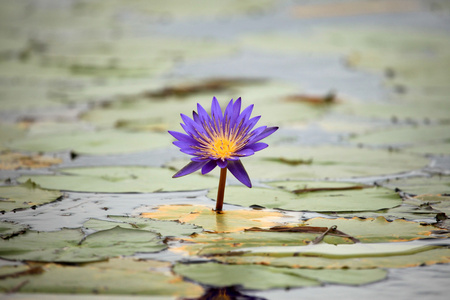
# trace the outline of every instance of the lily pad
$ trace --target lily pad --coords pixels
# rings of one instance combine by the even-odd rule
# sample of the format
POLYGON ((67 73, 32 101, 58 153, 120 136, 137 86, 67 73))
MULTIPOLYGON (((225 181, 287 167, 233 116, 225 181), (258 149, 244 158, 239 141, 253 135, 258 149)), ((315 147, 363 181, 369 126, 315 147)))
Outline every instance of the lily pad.
MULTIPOLYGON (((330 227, 336 225, 339 230, 344 232, 349 235, 356 238, 365 243, 376 243, 391 242, 408 241, 420 239, 427 239, 433 237, 434 231, 438 231, 440 229, 432 225, 424 225, 420 223, 397 219, 393 221, 387 221, 384 217, 372 218, 359 218, 355 217, 350 219, 340 218, 336 219, 318 218, 314 218, 304 222, 305 223, 301 225, 330 227)), ((438 237, 450 237, 449 233, 442 235, 438 237)))
POLYGON ((288 272, 289 269, 283 270, 276 268, 257 265, 230 265, 214 263, 203 263, 199 264, 178 264, 174 267, 174 271, 178 274, 200 283, 215 287, 223 287, 237 285, 241 286, 245 289, 258 290, 265 290, 275 288, 288 288, 308 286, 316 286, 321 284, 318 281, 288 272))
MULTIPOLYGON (((239 186, 229 186, 226 191, 225 202, 231 204, 246 206, 251 206, 255 205, 270 208, 276 208, 288 210, 303 211, 329 212, 370 211, 379 210, 399 206, 402 202, 401 198, 394 192, 388 189, 376 187, 368 187, 360 189, 351 189, 355 184, 335 182, 317 182, 295 181, 287 181, 285 182, 273 182, 268 184, 272 186, 281 188, 283 189, 253 188, 249 189, 239 186), (298 194, 292 192, 291 191, 306 188, 321 188, 325 189, 324 191, 306 192, 298 194), (324 188, 331 188, 332 190, 327 190, 324 188), (351 188, 346 191, 345 188, 351 188)), ((213 189, 208 194, 212 199, 217 191, 213 189)))
POLYGON ((60 169, 61 174, 55 175, 33 175, 23 176, 18 178, 18 182, 24 182, 30 179, 42 186, 49 189, 86 192, 99 192, 116 193, 139 192, 137 193, 172 191, 195 190, 206 189, 217 184, 217 180, 211 176, 192 175, 176 180, 171 179, 175 172, 167 169, 146 167, 89 167, 85 168, 74 168, 60 169))
POLYGON ((260 290, 264 290, 276 288, 289 288, 320 285, 322 283, 332 283, 357 285, 364 284, 381 280, 385 278, 388 273, 384 270, 379 269, 371 270, 294 270, 290 268, 280 268, 258 265, 230 265, 214 263, 203 263, 199 264, 178 264, 174 267, 174 271, 183 276, 200 283, 215 287, 221 287, 237 285, 241 286, 245 289, 260 290))
MULTIPOLYGON (((190 255, 213 257, 232 251, 239 251, 239 249, 254 247, 277 247, 307 245, 323 233, 323 228, 315 228, 311 227, 308 232, 284 232, 270 231, 270 229, 263 230, 260 228, 250 229, 246 231, 223 233, 205 233, 196 235, 189 238, 187 237, 182 238, 183 241, 187 242, 178 247, 170 250, 179 253, 187 253, 190 255)), ((347 238, 329 234, 324 237, 323 242, 331 244, 351 244, 354 242, 347 238)))
POLYGON ((323 269, 361 269, 384 268, 402 268, 450 262, 450 249, 430 246, 419 245, 409 242, 407 243, 359 244, 349 245, 337 245, 319 244, 307 249, 309 246, 285 248, 281 247, 262 249, 253 249, 260 252, 248 253, 242 256, 215 256, 215 260, 232 264, 261 264, 279 267, 323 269), (303 252, 295 252, 300 249, 303 252))
POLYGON ((0 238, 5 239, 9 238, 15 235, 25 232, 28 227, 28 226, 22 224, 18 224, 4 221, 0 223, 0 238))
POLYGON ((83 227, 92 230, 105 230, 113 228, 117 226, 124 228, 144 230, 160 234, 162 236, 188 236, 203 231, 202 228, 189 224, 182 224, 177 222, 152 220, 143 218, 139 218, 116 216, 107 216, 110 221, 91 219, 83 224, 83 227))
MULTIPOLYGON (((288 146, 270 146, 257 154, 253 157, 243 158, 243 163, 250 177, 265 180, 288 179, 310 179, 365 177, 383 174, 391 174, 424 168, 430 161, 423 157, 405 153, 393 152, 389 152, 385 150, 378 150, 344 147, 310 147, 288 146)), ((177 167, 183 164, 179 163, 177 167)))
POLYGON ((155 212, 142 213, 141 216, 145 218, 149 218, 159 220, 175 220, 184 223, 194 224, 203 228, 208 231, 219 232, 232 232, 244 230, 244 229, 254 227, 270 227, 276 225, 275 221, 283 216, 281 213, 264 211, 248 210, 229 210, 219 214, 212 210, 212 208, 205 206, 179 205, 167 205, 165 206, 159 206, 155 212))
POLYGON ((380 182, 381 185, 392 189, 399 189, 404 192, 415 195, 430 194, 450 194, 450 177, 446 176, 434 176, 430 177, 422 177, 406 178, 394 180, 390 180, 385 182, 380 182))
POLYGON ((18 290, 23 293, 71 294, 80 294, 139 295, 168 296, 186 298, 196 298, 202 295, 203 290, 199 285, 184 281, 179 276, 173 275, 165 269, 170 268, 170 264, 156 261, 141 261, 131 258, 119 258, 103 262, 93 263, 82 266, 77 266, 50 264, 43 265, 44 272, 36 275, 14 276, 5 279, 0 282, 0 289, 4 291, 10 290, 18 286, 23 282, 27 282, 18 290))
POLYGON ((10 148, 17 150, 44 152, 54 152, 66 150, 70 150, 80 154, 92 154, 96 155, 103 154, 113 154, 143 151, 158 148, 169 146, 172 139, 169 134, 156 133, 146 132, 148 133, 126 132, 115 130, 105 130, 96 132, 88 131, 78 131, 60 134, 42 135, 37 135, 27 136, 21 139, 17 139, 6 145, 10 148))
POLYGON ((17 138, 19 138, 25 135, 25 130, 24 130, 18 126, 10 124, 8 124, 0 123, 0 150, 6 149, 6 144, 11 141, 17 138))
POLYGON ((62 159, 54 157, 46 156, 38 154, 36 155, 29 155, 13 152, 8 152, 4 153, 0 153, 0 170, 8 170, 27 169, 31 169, 49 167, 58 164, 62 163, 62 159))
POLYGON ((111 229, 95 232, 85 238, 81 230, 73 229, 65 229, 53 232, 45 232, 27 231, 26 233, 4 241, 0 253, 0 257, 13 260, 25 260, 47 262, 62 262, 79 263, 105 260, 110 257, 114 257, 122 255, 132 255, 137 252, 158 252, 168 247, 161 242, 158 234, 144 231, 115 227, 111 229))
MULTIPOLYGON (((450 140, 450 125, 435 125, 433 126, 405 127, 373 132, 358 136, 352 139, 353 142, 368 145, 375 145, 406 146, 426 144, 436 142, 441 142, 450 140)), ((415 151, 413 147, 411 151, 415 151)))
POLYGON ((29 180, 25 180, 22 184, 14 186, 0 186, 0 210, 5 211, 10 211, 18 209, 23 209, 37 206, 55 201, 61 197, 62 193, 58 191, 51 191, 41 188, 40 186, 29 180))

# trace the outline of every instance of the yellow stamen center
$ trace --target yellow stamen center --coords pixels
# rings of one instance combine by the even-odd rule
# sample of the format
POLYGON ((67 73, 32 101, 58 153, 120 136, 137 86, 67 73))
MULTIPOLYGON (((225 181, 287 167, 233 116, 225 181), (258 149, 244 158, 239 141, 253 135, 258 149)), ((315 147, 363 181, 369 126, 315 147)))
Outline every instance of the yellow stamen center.
POLYGON ((221 137, 217 137, 217 138, 213 140, 211 144, 209 149, 207 149, 207 150, 211 156, 215 157, 218 159, 226 159, 232 157, 235 151, 237 150, 236 141, 226 139, 226 138, 221 137))

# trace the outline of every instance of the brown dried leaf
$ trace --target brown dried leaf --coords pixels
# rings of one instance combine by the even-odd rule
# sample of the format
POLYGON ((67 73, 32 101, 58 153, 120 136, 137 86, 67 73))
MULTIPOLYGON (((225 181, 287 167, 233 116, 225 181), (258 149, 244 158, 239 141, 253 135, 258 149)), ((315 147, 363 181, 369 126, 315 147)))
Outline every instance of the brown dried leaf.
POLYGON ((9 152, 0 154, 0 170, 15 170, 25 168, 23 169, 28 169, 43 168, 62 163, 62 159, 38 154, 34 155, 27 155, 19 153, 13 152, 9 152))

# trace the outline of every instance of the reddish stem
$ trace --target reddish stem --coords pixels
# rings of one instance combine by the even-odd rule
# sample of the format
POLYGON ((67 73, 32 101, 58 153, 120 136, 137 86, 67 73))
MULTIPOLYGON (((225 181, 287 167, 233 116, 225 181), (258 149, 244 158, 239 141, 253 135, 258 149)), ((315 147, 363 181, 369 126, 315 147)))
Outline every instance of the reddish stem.
POLYGON ((218 190, 216 204, 216 209, 215 209, 218 213, 222 212, 223 203, 224 199, 224 194, 226 181, 227 169, 225 166, 225 168, 221 168, 220 175, 218 190))

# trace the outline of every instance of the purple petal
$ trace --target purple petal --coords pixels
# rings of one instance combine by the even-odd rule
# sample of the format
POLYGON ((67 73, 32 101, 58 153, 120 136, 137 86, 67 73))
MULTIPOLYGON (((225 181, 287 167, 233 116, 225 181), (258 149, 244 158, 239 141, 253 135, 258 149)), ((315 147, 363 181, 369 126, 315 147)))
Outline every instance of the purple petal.
POLYGON ((198 114, 194 111, 193 112, 193 118, 194 122, 195 122, 200 125, 201 125, 201 121, 198 114))
POLYGON ((211 108, 211 113, 212 117, 218 120, 222 120, 223 118, 222 111, 219 103, 216 97, 213 97, 211 108))
POLYGON ((244 109, 237 120, 237 124, 238 124, 242 121, 244 122, 248 121, 252 112, 254 106, 253 104, 244 109))
POLYGON ((233 161, 229 161, 228 164, 228 168, 233 175, 242 183, 248 187, 251 188, 252 186, 251 181, 241 161, 240 160, 237 160, 233 161))
POLYGON ((217 165, 221 168, 223 168, 227 167, 227 160, 223 160, 220 159, 216 160, 217 165))
POLYGON ((198 152, 198 150, 190 148, 180 148, 180 151, 186 154, 192 155, 196 155, 198 152))
POLYGON ((172 135, 175 138, 180 141, 186 142, 189 143, 195 143, 195 140, 190 136, 179 132, 173 131, 168 131, 168 133, 172 135))
POLYGON ((234 122, 235 124, 239 116, 241 107, 241 98, 239 97, 235 102, 233 105, 233 108, 231 117, 230 121, 233 126, 234 126, 234 122))
POLYGON ((206 162, 209 160, 205 160, 207 159, 201 157, 195 156, 196 157, 192 157, 191 160, 191 161, 196 162, 206 162))
POLYGON ((249 139, 248 143, 253 143, 253 140, 263 132, 267 129, 267 126, 261 126, 253 130, 250 134, 251 134, 251 138, 249 139))
POLYGON ((253 129, 253 128, 259 120, 261 117, 262 116, 257 116, 255 117, 254 117, 249 120, 243 124, 243 127, 246 128, 246 132, 248 132, 253 129))
POLYGON ((231 99, 227 106, 225 110, 224 116, 225 120, 227 120, 231 117, 233 109, 233 99, 231 99))
POLYGON ((249 143, 256 143, 256 142, 265 138, 273 133, 277 130, 278 130, 278 127, 270 127, 268 128, 267 128, 261 133, 255 136, 249 140, 249 143))
POLYGON ((250 156, 254 154, 254 150, 253 150, 249 148, 246 148, 236 152, 237 155, 240 156, 250 156))
POLYGON ((196 171, 203 167, 208 161, 198 162, 191 161, 191 162, 184 167, 180 170, 174 175, 173 174, 173 178, 175 178, 187 175, 196 171))
POLYGON ((217 163, 213 160, 210 161, 202 167, 202 173, 203 175, 208 173, 214 169, 217 165, 217 163))
POLYGON ((186 132, 191 134, 194 135, 198 135, 198 131, 200 133, 204 133, 204 129, 202 127, 187 116, 183 114, 180 114, 182 119, 186 126, 184 127, 183 127, 186 131, 186 132))
POLYGON ((197 109, 200 119, 201 119, 203 124, 206 124, 211 122, 211 118, 210 117, 204 108, 198 103, 197 104, 197 109))
POLYGON ((268 144, 260 142, 259 143, 255 143, 247 146, 246 148, 252 149, 255 152, 262 150, 268 147, 268 144))
POLYGON ((191 147, 193 144, 189 142, 181 141, 174 141, 173 144, 180 148, 191 148, 191 147))

